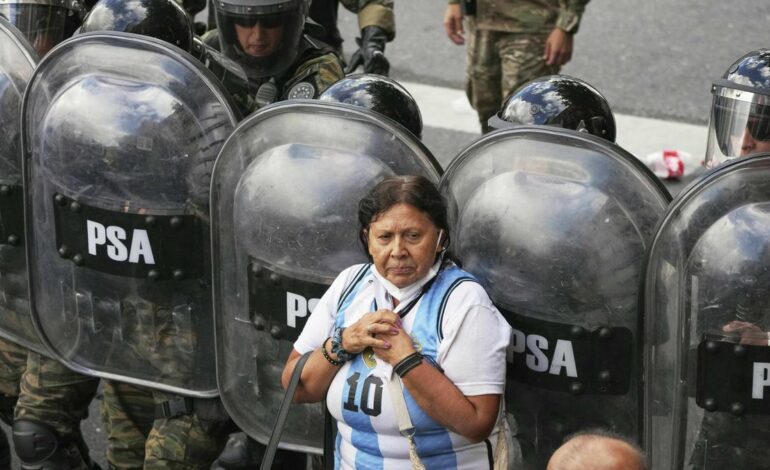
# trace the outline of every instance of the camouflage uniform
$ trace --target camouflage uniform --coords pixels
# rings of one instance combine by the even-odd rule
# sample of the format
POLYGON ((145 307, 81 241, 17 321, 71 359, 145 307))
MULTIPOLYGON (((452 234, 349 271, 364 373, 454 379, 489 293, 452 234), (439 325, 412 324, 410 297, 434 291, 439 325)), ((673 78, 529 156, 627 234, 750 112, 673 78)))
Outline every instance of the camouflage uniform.
MULTIPOLYGON (((342 78, 344 74, 339 57, 329 48, 304 34, 300 43, 300 51, 294 64, 280 77, 273 77, 277 83, 279 100, 289 99, 289 94, 293 87, 303 82, 312 85, 315 91, 313 98, 317 98, 324 90, 342 78)), ((209 67, 222 82, 230 93, 244 117, 259 109, 259 105, 255 100, 255 94, 260 83, 248 83, 242 78, 228 72, 215 64, 210 63, 209 67)), ((202 38, 205 43, 215 48, 219 43, 217 30, 211 30, 202 38)))
POLYGON ((344 7, 358 16, 359 31, 368 26, 378 26, 386 32, 389 42, 395 38, 395 18, 392 0, 314 0, 311 4, 308 16, 314 21, 320 24, 325 29, 325 33, 317 37, 335 49, 341 56, 343 40, 337 27, 338 6, 341 2, 344 7))
MULTIPOLYGON (((465 16, 465 28, 467 40, 467 70, 466 93, 471 104, 478 114, 482 129, 486 128, 486 121, 498 111, 506 97, 523 84, 541 76, 558 73, 559 66, 547 66, 543 58, 546 39, 552 30, 557 27, 571 34, 577 32, 581 16, 589 0, 476 0, 476 12, 474 16, 465 16)), ((459 3, 460 0, 450 0, 449 3, 459 3)))
POLYGON ((72 371, 59 362, 29 350, 27 357, 26 369, 21 380, 19 399, 15 411, 15 420, 24 419, 44 424, 56 431, 64 447, 71 470, 86 470, 94 467, 80 430, 80 422, 88 416, 88 408, 97 391, 99 380, 72 371))
MULTIPOLYGON (((0 420, 9 426, 12 425, 14 407, 19 395, 19 385, 22 374, 26 368, 27 356, 27 350, 7 340, 0 339, 0 420)), ((0 428, 0 470, 10 469, 10 448, 8 439, 0 428)))
POLYGON ((105 381, 102 415, 107 430, 108 440, 107 459, 111 467, 117 469, 208 469, 224 446, 230 424, 219 399, 197 399, 185 398, 125 383, 105 381), (178 416, 161 418, 156 417, 156 405, 180 398, 188 403, 192 412, 178 416), (203 406, 215 412, 207 413, 203 406))
POLYGON ((24 348, 4 339, 0 339, 0 419, 10 426, 13 416, 13 409, 18 398, 21 378, 26 368, 28 351, 24 348))

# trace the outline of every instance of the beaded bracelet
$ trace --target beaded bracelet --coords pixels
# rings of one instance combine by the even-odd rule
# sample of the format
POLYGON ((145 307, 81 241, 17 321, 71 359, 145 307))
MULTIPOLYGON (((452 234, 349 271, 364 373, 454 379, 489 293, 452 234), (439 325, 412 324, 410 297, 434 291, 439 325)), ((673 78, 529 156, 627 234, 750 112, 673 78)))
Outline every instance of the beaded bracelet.
POLYGON ((352 359, 355 355, 348 352, 342 347, 342 335, 346 327, 338 327, 333 330, 331 338, 331 352, 335 354, 340 362, 343 363, 348 361, 352 359))
POLYGON ((327 338, 324 342, 321 348, 322 353, 324 358, 331 364, 334 366, 339 366, 343 365, 343 362, 332 359, 326 350, 326 345, 328 341, 329 343, 330 338, 327 338))
POLYGON ((404 377, 409 371, 421 364, 423 360, 423 356, 418 352, 414 352, 400 361, 395 365, 393 369, 396 374, 400 377, 404 377))

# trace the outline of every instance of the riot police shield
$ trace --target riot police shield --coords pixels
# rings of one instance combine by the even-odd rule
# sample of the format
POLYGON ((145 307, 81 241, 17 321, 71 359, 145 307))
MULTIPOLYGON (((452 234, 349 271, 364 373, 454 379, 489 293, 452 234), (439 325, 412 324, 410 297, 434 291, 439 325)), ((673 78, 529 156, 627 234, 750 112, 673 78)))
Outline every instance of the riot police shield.
POLYGON ((658 180, 632 156, 612 143, 588 134, 549 127, 522 126, 489 134, 472 144, 454 160, 443 177, 440 188, 449 203, 454 251, 466 269, 477 277, 513 328, 508 360, 507 411, 512 415, 514 434, 521 446, 525 468, 545 468, 548 458, 568 434, 602 426, 638 440, 640 434, 639 283, 643 254, 671 197, 658 180))
MULTIPOLYGON (((395 174, 422 174, 437 183, 441 171, 428 150, 409 132, 386 117, 357 106, 294 99, 262 109, 240 125, 227 142, 219 155, 212 182, 212 235, 218 382, 225 407, 238 426, 260 442, 267 443, 284 392, 280 380, 282 369, 316 302, 343 268, 368 260, 358 244, 358 202, 377 182, 395 174)), ((323 405, 293 405, 281 440, 281 448, 321 453, 323 440, 323 405)))
POLYGON ((21 134, 20 112, 23 93, 38 61, 37 55, 21 32, 0 16, 0 143, 0 218, 0 337, 41 353, 45 351, 35 332, 30 318, 27 288, 27 275, 24 244, 23 197, 21 163, 21 134))
POLYGON ((645 443, 651 467, 657 469, 766 468, 770 457, 767 443, 770 438, 770 341, 770 160, 770 153, 754 157, 737 159, 714 170, 683 191, 670 206, 651 244, 645 281, 645 360, 648 378, 645 384, 645 443))
POLYGON ((30 81, 22 106, 26 219, 32 316, 42 339, 62 362, 79 372, 193 396, 216 396, 216 385, 211 300, 208 201, 211 172, 216 155, 238 120, 219 83, 192 56, 153 38, 113 32, 82 34, 62 44, 42 60, 30 81))

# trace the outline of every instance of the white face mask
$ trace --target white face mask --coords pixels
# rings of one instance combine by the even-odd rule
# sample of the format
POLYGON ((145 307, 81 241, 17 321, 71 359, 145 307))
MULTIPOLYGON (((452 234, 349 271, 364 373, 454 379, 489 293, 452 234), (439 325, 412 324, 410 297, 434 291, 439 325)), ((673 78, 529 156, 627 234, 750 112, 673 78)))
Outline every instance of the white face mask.
MULTIPOLYGON (((400 288, 395 285, 380 274, 376 268, 373 271, 374 276, 378 279, 391 297, 395 298, 400 302, 410 298, 421 290, 423 286, 437 274, 443 261, 443 255, 446 250, 442 248, 440 257, 429 270, 425 276, 417 281, 407 286, 400 288)), ((442 241, 443 229, 441 229, 438 236, 436 249, 437 251, 442 241)))

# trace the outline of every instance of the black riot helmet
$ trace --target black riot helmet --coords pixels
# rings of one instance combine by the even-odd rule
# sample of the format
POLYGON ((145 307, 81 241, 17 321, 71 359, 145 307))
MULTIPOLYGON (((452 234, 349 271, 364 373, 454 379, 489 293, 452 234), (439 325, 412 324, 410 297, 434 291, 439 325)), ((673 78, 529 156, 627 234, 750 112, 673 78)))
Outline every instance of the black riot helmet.
POLYGON ((421 139, 422 125, 422 120, 419 108, 415 100, 403 86, 394 80, 384 76, 373 74, 354 74, 346 77, 334 84, 322 93, 319 99, 323 101, 346 103, 363 107, 384 115, 397 122, 410 131, 417 137, 421 139))
POLYGON ((192 52, 193 36, 193 23, 182 7, 173 0, 99 0, 86 17, 80 29, 81 33, 100 31, 117 31, 138 34, 157 38, 174 45, 188 52, 192 52))
POLYGON ((714 167, 730 159, 757 153, 770 151, 770 49, 760 49, 748 53, 732 64, 720 79, 716 80, 711 88, 713 97, 705 162, 706 167, 714 167))
POLYGON ((7 20, 24 35, 40 57, 44 56, 47 52, 70 35, 71 31, 71 23, 68 19, 81 12, 83 8, 81 3, 77 0, 2 0, 0 4, 0 15, 7 20))
POLYGON ((250 79, 259 79, 276 76, 287 70, 296 59, 308 9, 308 0, 214 0, 214 6, 221 51, 229 58, 239 63, 250 79))
POLYGON ((506 99, 497 115, 490 119, 488 125, 492 130, 509 127, 513 125, 546 125, 587 132, 615 143, 616 133, 615 120, 607 100, 596 88, 582 80, 565 75, 552 75, 542 77, 527 83, 519 88, 506 99))

